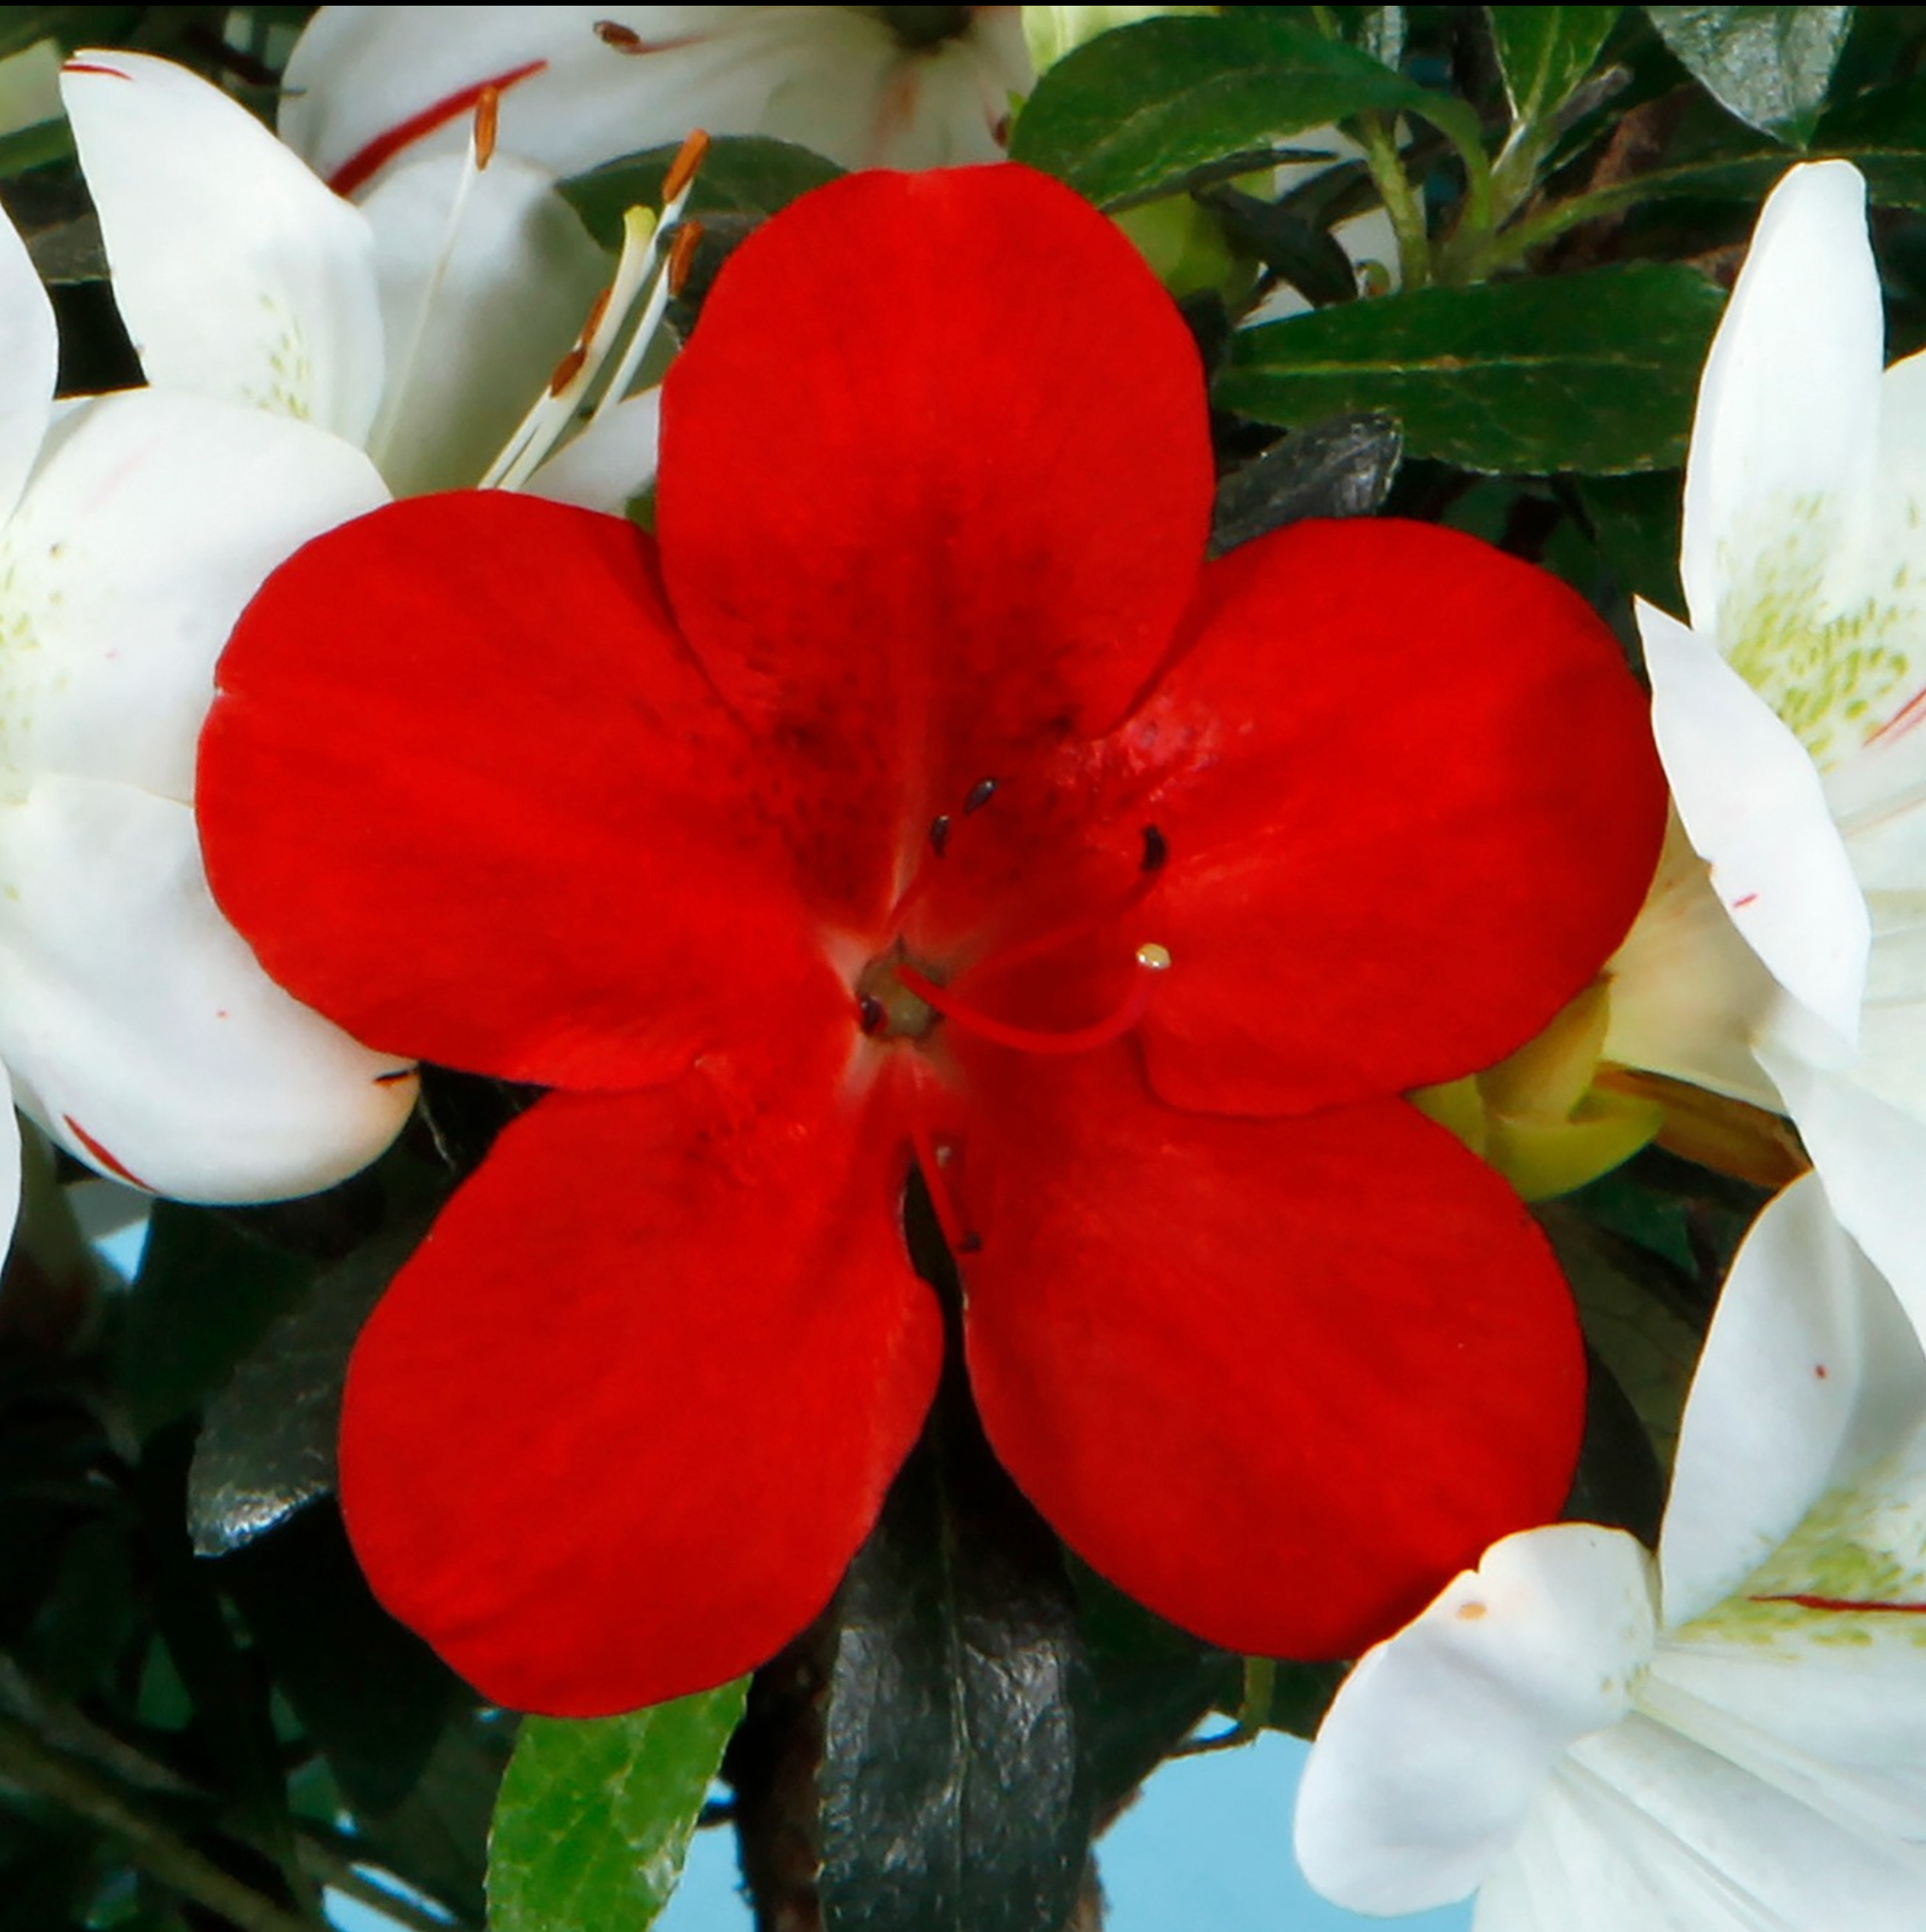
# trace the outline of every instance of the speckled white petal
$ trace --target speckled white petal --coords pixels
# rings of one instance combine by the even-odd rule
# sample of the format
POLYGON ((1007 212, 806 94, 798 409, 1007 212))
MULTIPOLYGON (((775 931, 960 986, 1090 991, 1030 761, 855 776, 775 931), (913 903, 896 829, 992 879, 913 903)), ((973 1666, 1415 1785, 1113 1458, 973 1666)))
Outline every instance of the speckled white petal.
POLYGON ((240 611, 270 570, 309 539, 386 500, 379 478, 362 452, 318 430, 237 405, 157 389, 104 397, 62 417, 20 509, 0 534, 0 580, 10 587, 0 608, 0 767, 27 776, 49 771, 117 779, 178 800, 190 799, 196 739, 211 696, 213 665, 240 611))
POLYGON ((1850 508, 1864 501, 1876 470, 1883 328, 1879 285, 1865 223, 1864 180, 1848 163, 1821 162, 1794 168, 1769 196, 1702 376, 1687 474, 1681 572, 1692 620, 1730 652, 1738 642, 1728 608, 1734 589, 1783 551, 1789 536, 1828 501, 1850 508))
POLYGON ((468 168, 461 155, 432 158, 394 170, 362 204, 375 238, 377 272, 388 350, 389 385, 367 448, 397 496, 474 485, 572 346, 608 274, 608 261, 541 168, 502 154, 470 181, 451 234, 451 215, 468 168))
POLYGON ((1299 1788, 1295 1838, 1300 1867, 1316 1890, 1354 1910, 1384 1914, 1415 1910, 1465 1895, 1501 1862, 1524 1826, 1555 1764, 1576 1740, 1624 1716, 1634 1677, 1651 1655, 1654 1632, 1651 1559, 1630 1535, 1590 1525, 1562 1524, 1508 1537, 1488 1551, 1477 1571, 1460 1574, 1412 1624, 1361 1659, 1323 1721, 1299 1788))
POLYGON ((130 53, 88 50, 69 62, 62 84, 88 186, 99 213, 117 304, 151 384, 243 403, 317 424, 360 444, 375 420, 384 378, 371 239, 364 222, 245 110, 209 84, 169 62, 130 53))
POLYGON ((445 9, 402 7, 323 7, 304 34, 288 65, 280 132, 326 176, 356 194, 401 159, 456 151, 466 137, 469 102, 479 82, 502 80, 501 146, 565 175, 681 136, 698 125, 714 133, 767 133, 806 144, 846 165, 920 166, 997 158, 994 126, 1006 115, 1009 92, 1026 89, 1031 72, 1015 9, 982 9, 967 35, 930 53, 907 51, 872 10, 834 6, 484 8, 465 9, 458 33, 445 9), (649 51, 622 52, 596 34, 601 22, 635 36, 649 51))
POLYGON ((58 350, 57 330, 51 304, 18 235, 4 211, 0 209, 0 525, 15 506, 46 431, 57 371, 58 350))
POLYGON ((1780 984, 1847 1047, 1856 1039, 1870 942, 1869 914, 1812 763, 1796 738, 1705 639, 1642 601, 1636 612, 1653 693, 1653 732, 1690 844, 1709 862, 1712 887, 1740 931, 1780 984))
POLYGON ((651 387, 616 404, 533 471, 526 487, 529 494, 587 508, 621 514, 630 501, 651 487, 656 474, 660 428, 660 389, 651 387))
POLYGON ((1705 861, 1693 851, 1674 812, 1669 822, 1659 870, 1633 928, 1606 968, 1610 991, 1609 1020, 1601 1055, 1607 1062, 1654 1072, 1776 1111, 1781 1106, 1776 1090, 1752 1052, 1752 1041, 1786 998, 1772 976, 1739 934, 1711 885, 1705 861))
POLYGON ((1918 1341, 1892 1291, 1841 1226, 1817 1174, 1797 1180, 1767 1205, 1735 1257, 1687 1404, 1658 1558, 1667 1627, 1689 1622, 1730 1595, 1782 1545, 1824 1495, 1906 1439, 1918 1418, 1926 1374, 1918 1341))
POLYGON ((68 1149, 105 1171, 178 1198, 238 1201, 282 1197, 327 1187, 372 1161, 397 1133, 414 1100, 414 1075, 385 1080, 406 1062, 368 1052, 272 984, 206 894, 190 808, 117 784, 51 777, 0 810, 0 1053, 12 1073, 18 1103, 68 1149))

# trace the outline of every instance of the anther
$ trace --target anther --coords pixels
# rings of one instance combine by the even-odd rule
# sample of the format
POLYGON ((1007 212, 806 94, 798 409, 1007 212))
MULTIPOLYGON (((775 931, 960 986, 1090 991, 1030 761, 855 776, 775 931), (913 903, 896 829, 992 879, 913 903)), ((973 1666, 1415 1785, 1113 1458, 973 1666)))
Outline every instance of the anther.
POLYGON ((1139 946, 1134 955, 1137 965, 1147 971, 1158 973, 1169 970, 1173 963, 1171 953, 1161 944, 1151 942, 1139 946))
POLYGON ((661 198, 664 206, 676 200, 693 178, 707 153, 712 141, 706 132, 698 129, 691 132, 682 142, 664 177, 661 198))
POLYGON ((873 1035, 880 1029, 887 1017, 884 1003, 873 996, 863 995, 857 1001, 859 1029, 865 1035, 873 1035))
POLYGON ((974 813, 988 804, 998 789, 999 782, 995 776, 984 776, 974 783, 965 797, 962 808, 964 814, 974 813))
POLYGON ((947 814, 940 814, 931 821, 928 837, 933 852, 940 859, 945 853, 952 826, 951 817, 947 814))
POLYGON ((560 397, 579 374, 587 362, 589 348, 578 343, 559 362, 549 381, 547 393, 551 399, 560 397))
POLYGON ((500 88, 485 84, 476 102, 473 129, 476 171, 486 169, 495 151, 499 120, 500 88))
POLYGON ((1141 827, 1142 852, 1140 869, 1145 873, 1159 871, 1167 861, 1169 856, 1168 843, 1159 827, 1154 824, 1147 824, 1141 827))
POLYGON ((633 54, 646 51, 646 44, 641 35, 624 24, 610 19, 603 19, 593 23, 593 31, 604 44, 620 52, 633 54))
POLYGON ((687 281, 696 251, 702 238, 702 225, 698 222, 685 221, 678 225, 667 254, 666 277, 669 293, 673 296, 680 296, 687 281))

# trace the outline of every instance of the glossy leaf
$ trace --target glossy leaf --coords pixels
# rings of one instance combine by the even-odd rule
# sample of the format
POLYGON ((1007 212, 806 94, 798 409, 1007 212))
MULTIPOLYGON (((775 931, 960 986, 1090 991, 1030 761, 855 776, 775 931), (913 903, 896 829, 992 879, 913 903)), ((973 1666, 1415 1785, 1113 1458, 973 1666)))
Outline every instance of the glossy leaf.
POLYGON ((1213 394, 1218 405, 1291 427, 1344 411, 1383 412, 1402 424, 1407 452, 1489 471, 1614 473, 1676 465, 1685 448, 1700 366, 1723 298, 1714 286, 1688 267, 1636 263, 1555 278, 1422 290, 1332 309, 1242 331, 1213 394))
POLYGON ((1046 73, 1015 124, 1011 155, 1066 181, 1102 207, 1117 208, 1260 168, 1295 137, 1368 110, 1462 120, 1464 105, 1410 83, 1368 53, 1262 12, 1221 17, 1157 18, 1104 34, 1076 49, 1046 73))
POLYGON ((898 1479, 875 1532, 853 1564, 839 1599, 820 1781, 824 1920, 831 1932, 1060 1932, 1084 1879, 1092 1818, 1073 1715, 1080 1657, 1074 1603, 1056 1543, 991 1459, 972 1416, 952 1401, 898 1479))
POLYGON ((1586 77, 1616 23, 1619 9, 1607 7, 1495 6, 1485 9, 1515 123, 1532 125, 1558 108, 1586 77))
POLYGON ((425 1231, 419 1219, 387 1231, 318 1278, 303 1298, 270 1326, 208 1408, 189 1480, 189 1528, 197 1553, 216 1556, 241 1546, 334 1487, 335 1445, 346 1358, 363 1320, 425 1231))
POLYGON ((1739 119, 1790 144, 1803 146, 1814 128, 1854 12, 1850 6, 1650 6, 1645 10, 1668 47, 1717 101, 1739 119))
POLYGON ((490 1932, 643 1932, 666 1904, 680 1875, 687 1846, 728 1739, 742 1715, 746 1679, 620 1717, 583 1721, 527 1718, 498 1798, 490 1841, 487 1890, 490 1932))
POLYGON ((131 1287, 115 1355, 115 1377, 136 1431, 143 1436, 187 1411, 224 1378, 279 1312, 291 1305, 311 1272, 305 1262, 241 1233, 222 1216, 163 1201, 156 1203, 140 1268, 131 1287))
MULTIPOLYGON (((844 171, 836 164, 798 145, 765 135, 716 137, 703 161, 688 205, 696 218, 725 215, 754 220, 771 215, 803 193, 839 176, 844 171)), ((559 184, 562 191, 595 239, 611 248, 620 246, 624 213, 633 205, 659 206, 663 183, 679 147, 666 145, 619 158, 559 184)))
POLYGON ((1303 518, 1370 515, 1383 505, 1398 470, 1403 440, 1394 421, 1379 416, 1346 416, 1316 423, 1285 436, 1256 458, 1224 477, 1213 504, 1210 550, 1216 556, 1303 518))

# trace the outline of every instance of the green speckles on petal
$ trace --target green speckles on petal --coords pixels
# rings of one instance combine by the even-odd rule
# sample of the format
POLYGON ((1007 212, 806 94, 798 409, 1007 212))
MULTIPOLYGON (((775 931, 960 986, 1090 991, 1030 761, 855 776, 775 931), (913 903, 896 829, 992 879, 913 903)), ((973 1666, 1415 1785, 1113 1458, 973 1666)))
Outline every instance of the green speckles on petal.
POLYGON ((1799 738, 1822 771, 1848 757, 1906 705, 1919 682, 1914 665, 1926 633, 1926 545, 1917 527, 1917 506, 1907 502, 1887 541, 1862 552, 1832 499, 1808 495, 1783 501, 1751 525, 1751 557, 1742 561, 1722 551, 1733 584, 1718 619, 1729 661, 1799 738))
POLYGON ((311 420, 314 381, 311 360, 304 332, 295 315, 271 292, 263 289, 257 296, 273 336, 267 359, 269 381, 264 384, 253 381, 245 385, 244 400, 265 411, 305 422, 311 420))

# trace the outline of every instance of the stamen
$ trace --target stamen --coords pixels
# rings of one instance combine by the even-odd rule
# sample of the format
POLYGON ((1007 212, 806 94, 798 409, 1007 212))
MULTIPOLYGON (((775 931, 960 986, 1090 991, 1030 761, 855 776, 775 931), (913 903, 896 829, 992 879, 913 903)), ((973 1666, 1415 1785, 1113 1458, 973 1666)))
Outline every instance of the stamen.
POLYGON ((963 809, 964 814, 971 814, 981 809, 989 803, 998 788, 999 780, 993 776, 985 776, 978 780, 970 789, 963 801, 963 809))
POLYGON ((928 839, 931 849, 939 859, 945 855, 952 827, 952 820, 949 814, 940 814, 931 821, 928 839))
POLYGON ((697 128, 686 135, 664 176, 661 194, 664 205, 678 201, 695 177, 711 146, 711 138, 705 131, 697 128))
POLYGON ((696 252, 704 232, 700 222, 685 221, 678 225, 668 252, 665 278, 670 297, 679 297, 686 285, 696 252))
POLYGON ((865 1036, 875 1034, 883 1024, 887 1017, 887 1011, 882 1001, 873 996, 863 995, 857 1001, 859 1029, 865 1036))
POLYGON ((1133 958, 1138 968, 1129 994, 1111 1014, 1084 1027, 1056 1032, 1022 1027, 981 1013, 913 968, 898 965, 895 976, 906 988, 963 1032, 1015 1050, 1049 1055, 1069 1055, 1091 1051, 1123 1037, 1141 1020, 1148 1009, 1155 978, 1171 967, 1173 958, 1167 948, 1154 942, 1139 946, 1133 958))
POLYGON ((486 85, 477 100, 473 134, 476 171, 485 170, 492 158, 496 148, 499 121, 500 89, 486 85))
POLYGON ((1154 824, 1146 824, 1141 829, 1143 847, 1140 868, 1144 873, 1153 873, 1160 870, 1168 860, 1169 853, 1167 842, 1160 828, 1154 824))
POLYGON ((485 91, 499 93, 544 70, 549 62, 541 58, 456 91, 375 137, 335 170, 327 183, 339 196, 349 197, 395 155, 475 107, 485 91))
POLYGON ((650 42, 633 29, 614 20, 604 19, 593 23, 593 31, 604 44, 618 53, 639 57, 677 49, 697 44, 701 37, 694 35, 650 42))
POLYGON ((1141 904, 1156 890, 1169 857, 1168 846, 1160 830, 1154 825, 1143 826, 1144 852, 1136 883, 1120 900, 1097 913, 1051 928, 1030 939, 997 952, 987 966, 998 974, 1012 966, 1058 950, 1075 941, 1100 931, 1141 904))

